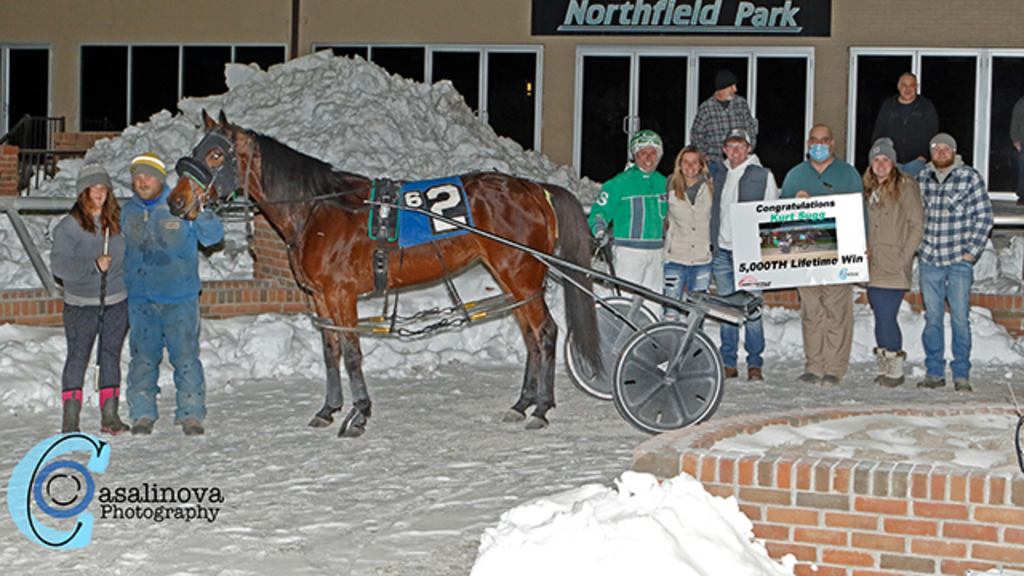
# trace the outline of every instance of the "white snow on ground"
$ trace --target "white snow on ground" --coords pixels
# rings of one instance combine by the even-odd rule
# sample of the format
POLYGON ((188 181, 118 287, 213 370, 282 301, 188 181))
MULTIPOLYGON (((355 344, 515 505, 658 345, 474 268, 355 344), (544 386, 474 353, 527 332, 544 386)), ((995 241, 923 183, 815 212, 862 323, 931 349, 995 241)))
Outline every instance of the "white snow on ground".
MULTIPOLYGON (((98 483, 112 488, 143 485, 220 487, 227 499, 216 522, 146 521, 98 517, 92 544, 83 550, 57 553, 28 542, 5 515, 0 520, 0 565, 5 573, 82 574, 469 574, 480 551, 480 574, 492 559, 517 546, 529 547, 500 569, 560 574, 577 572, 566 563, 587 553, 575 535, 581 528, 605 540, 633 525, 650 539, 602 546, 615 557, 706 573, 731 573, 786 573, 787 568, 769 562, 749 540, 749 528, 732 503, 707 497, 683 479, 658 487, 642 476, 623 475, 616 493, 607 488, 628 466, 633 447, 647 437, 626 424, 611 405, 581 394, 558 375, 559 403, 548 429, 532 433, 497 420, 517 396, 525 354, 516 325, 510 316, 424 339, 364 339, 364 367, 375 404, 367 435, 357 440, 335 440, 335 430, 312 430, 304 425, 323 402, 323 372, 319 338, 306 318, 265 315, 203 323, 201 346, 208 388, 207 436, 187 439, 174 427, 171 367, 161 368, 161 418, 153 437, 113 437, 111 464, 98 483), (702 522, 713 527, 698 542, 691 519, 699 500, 702 522)), ((425 86, 391 76, 370 64, 317 54, 264 71, 231 65, 227 95, 182 102, 183 115, 160 114, 96 146, 89 155, 111 171, 119 195, 129 194, 127 162, 135 154, 155 150, 171 163, 197 142, 200 109, 225 110, 231 121, 267 134, 344 169, 371 176, 409 179, 493 169, 565 185, 589 201, 596 188, 536 153, 524 151, 477 121, 448 83, 425 86)), ((853 403, 963 402, 965 398, 948 390, 920 391, 910 385, 886 391, 873 384, 870 354, 873 343, 870 309, 857 306, 852 371, 837 390, 796 385, 803 361, 798 313, 781 309, 766 310, 766 382, 729 381, 719 415, 853 403)), ((0 453, 0 485, 5 489, 15 464, 30 447, 59 429, 59 382, 65 347, 61 329, 0 326, 0 420, 5 450, 0 453)), ((1003 402, 1007 386, 1024 376, 1020 347, 983 309, 973 309, 975 401, 1003 402)), ((8 289, 39 286, 5 219, 0 219, 0 269, 8 289)), ((200 265, 204 279, 244 277, 251 268, 236 225, 223 252, 200 265)), ((1019 285, 1022 244, 1016 243, 978 263, 978 281, 1019 285)), ((912 372, 921 377, 920 316, 904 306, 900 318, 912 372)), ((63 162, 57 178, 32 194, 67 196, 82 161, 63 162)), ((458 279, 465 298, 494 295, 493 279, 477 269, 458 279)), ((403 296, 403 309, 413 311, 445 304, 444 290, 435 287, 403 296)), ((28 217, 31 233, 44 252, 55 219, 28 217)), ((83 416, 84 431, 96 429, 96 393, 88 391, 83 416)), ((564 316, 557 285, 547 298, 559 323, 564 316)), ((363 305, 364 313, 379 312, 372 300, 363 305)))
POLYGON ((753 434, 724 439, 715 444, 716 451, 727 451, 745 455, 784 454, 921 464, 943 463, 992 471, 1017 472, 1018 466, 1013 439, 1006 431, 1015 427, 1018 417, 1012 414, 979 414, 938 417, 872 414, 819 422, 797 427, 772 425, 765 427, 753 434))
POLYGON ((508 576, 522 574, 521 560, 528 558, 538 574, 586 574, 605 575, 669 573, 681 576, 700 576, 709 567, 714 574, 736 576, 765 576, 793 574, 794 557, 788 555, 781 565, 770 559, 762 544, 753 543, 752 523, 740 511, 734 498, 724 499, 709 495, 696 479, 682 475, 659 484, 655 476, 627 471, 616 482, 616 489, 590 485, 525 504, 503 514, 498 526, 485 532, 481 543, 480 554, 471 574, 475 576, 508 576))

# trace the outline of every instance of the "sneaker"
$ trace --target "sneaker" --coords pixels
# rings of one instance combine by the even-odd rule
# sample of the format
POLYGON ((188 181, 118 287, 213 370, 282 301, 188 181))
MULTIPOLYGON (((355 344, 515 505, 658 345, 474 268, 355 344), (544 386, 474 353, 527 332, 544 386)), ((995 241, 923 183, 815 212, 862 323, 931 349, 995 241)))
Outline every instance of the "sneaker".
POLYGON ((187 436, 204 435, 204 428, 201 422, 195 418, 186 418, 182 423, 183 432, 187 436))
POLYGON ((946 385, 945 379, 941 377, 930 375, 926 375, 924 380, 923 380, 915 385, 919 388, 937 389, 946 385))
POLYGON ((748 381, 764 381, 762 370, 760 367, 749 367, 748 370, 748 381))
POLYGON ((130 431, 132 435, 148 435, 152 433, 154 425, 154 421, 146 416, 133 422, 130 431))
POLYGON ((832 375, 826 374, 821 380, 820 385, 824 387, 833 387, 838 386, 841 380, 839 377, 832 375))
POLYGON ((806 372, 796 379, 801 383, 815 385, 822 381, 820 377, 810 372, 806 372))
POLYGON ((960 392, 972 392, 973 390, 969 382, 969 378, 955 378, 954 383, 955 391, 960 392))
POLYGON ((731 367, 725 367, 724 369, 725 379, 738 378, 738 369, 731 367))

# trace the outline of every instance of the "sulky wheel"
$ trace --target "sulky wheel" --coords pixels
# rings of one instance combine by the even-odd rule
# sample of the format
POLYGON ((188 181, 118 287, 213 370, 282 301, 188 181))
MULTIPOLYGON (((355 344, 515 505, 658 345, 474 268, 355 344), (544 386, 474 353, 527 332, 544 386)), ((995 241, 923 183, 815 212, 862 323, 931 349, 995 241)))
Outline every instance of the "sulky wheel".
POLYGON ((685 351, 680 351, 688 326, 679 322, 664 322, 647 327, 645 331, 637 333, 624 347, 615 371, 613 398, 619 413, 634 426, 649 433, 655 434, 699 423, 712 415, 721 401, 724 379, 723 362, 715 344, 699 329, 694 331, 691 342, 685 351))
MULTIPOLYGON (((604 371, 600 374, 594 374, 578 356, 574 349, 572 332, 568 334, 565 344, 566 368, 571 381, 581 390, 590 395, 603 400, 612 400, 612 373, 622 348, 636 332, 632 327, 601 304, 597 304, 597 318, 604 371)), ((638 326, 643 327, 656 322, 656 315, 638 298, 613 297, 603 300, 638 326)))

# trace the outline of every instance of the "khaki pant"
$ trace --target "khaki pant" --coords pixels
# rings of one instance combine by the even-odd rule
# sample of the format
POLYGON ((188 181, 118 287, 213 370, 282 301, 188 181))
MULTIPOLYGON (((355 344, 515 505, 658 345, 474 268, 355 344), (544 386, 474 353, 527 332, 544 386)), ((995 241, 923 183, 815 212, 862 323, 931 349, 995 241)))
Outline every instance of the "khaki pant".
POLYGON ((805 371, 820 377, 827 375, 843 378, 847 372, 853 337, 853 292, 851 284, 812 286, 797 288, 801 301, 801 308, 803 343, 806 359, 805 371))

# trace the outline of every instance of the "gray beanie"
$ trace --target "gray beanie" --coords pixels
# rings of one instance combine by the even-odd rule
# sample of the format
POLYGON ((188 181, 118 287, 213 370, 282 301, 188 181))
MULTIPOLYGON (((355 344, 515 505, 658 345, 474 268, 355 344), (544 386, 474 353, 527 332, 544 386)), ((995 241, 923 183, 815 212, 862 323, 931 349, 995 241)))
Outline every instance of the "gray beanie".
POLYGON ((957 149, 956 141, 950 134, 942 132, 937 134, 931 139, 929 147, 930 148, 934 147, 937 144, 942 143, 948 145, 955 153, 957 149))
POLYGON ((76 184, 76 189, 79 194, 86 189, 98 184, 102 184, 106 186, 109 192, 113 193, 113 186, 109 175, 101 163, 95 162, 87 162, 79 172, 76 184))
POLYGON ((880 155, 888 157, 894 165, 897 163, 897 156, 891 139, 887 137, 882 137, 875 141, 869 153, 869 162, 873 161, 875 157, 880 155))

